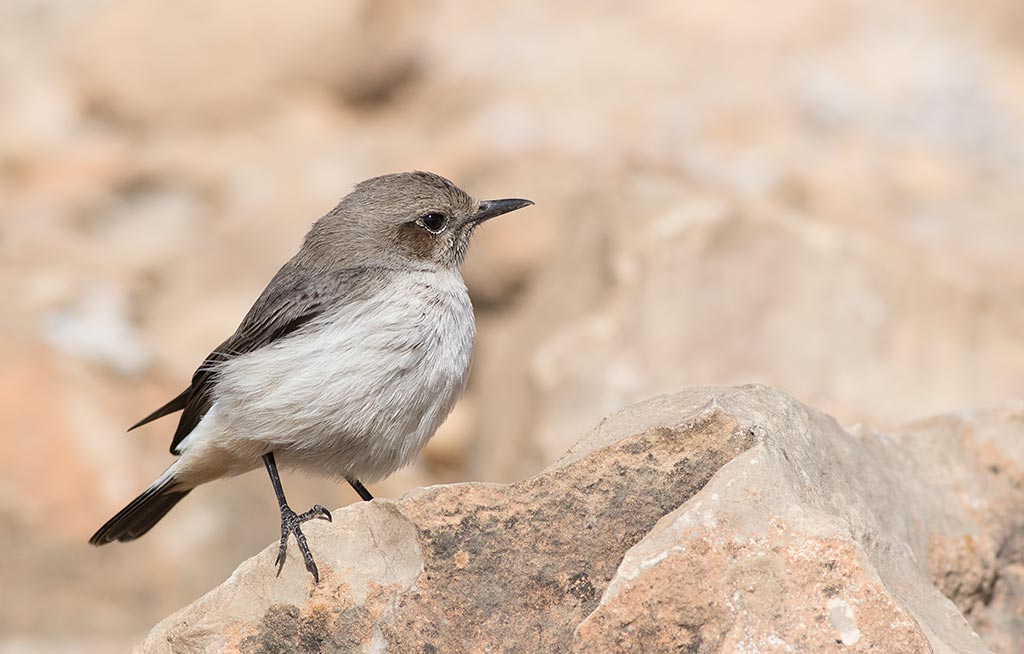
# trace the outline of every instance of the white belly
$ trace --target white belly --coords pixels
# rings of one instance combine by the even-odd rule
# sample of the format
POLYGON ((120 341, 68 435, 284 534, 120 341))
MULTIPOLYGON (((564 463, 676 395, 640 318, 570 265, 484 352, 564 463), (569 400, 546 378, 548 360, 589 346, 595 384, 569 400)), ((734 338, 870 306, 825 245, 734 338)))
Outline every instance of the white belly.
POLYGON ((228 362, 222 367, 211 411, 184 444, 185 458, 204 440, 220 453, 208 452, 208 456, 237 458, 224 473, 234 474, 260 465, 259 455, 273 450, 280 464, 328 475, 374 481, 411 462, 451 410, 465 386, 472 356, 475 332, 472 308, 463 281, 457 272, 404 273, 374 298, 345 306, 293 337, 228 362))

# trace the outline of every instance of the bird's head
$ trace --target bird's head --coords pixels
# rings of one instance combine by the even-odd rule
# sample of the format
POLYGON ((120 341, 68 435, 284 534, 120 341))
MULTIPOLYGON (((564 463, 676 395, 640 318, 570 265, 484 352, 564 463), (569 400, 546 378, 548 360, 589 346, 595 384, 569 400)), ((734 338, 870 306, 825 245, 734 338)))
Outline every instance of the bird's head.
POLYGON ((471 236, 477 227, 487 220, 533 204, 525 199, 476 200, 443 177, 427 171, 384 175, 361 182, 329 213, 318 221, 307 238, 307 243, 331 251, 348 265, 410 265, 427 268, 439 267, 458 268, 465 256, 471 236))

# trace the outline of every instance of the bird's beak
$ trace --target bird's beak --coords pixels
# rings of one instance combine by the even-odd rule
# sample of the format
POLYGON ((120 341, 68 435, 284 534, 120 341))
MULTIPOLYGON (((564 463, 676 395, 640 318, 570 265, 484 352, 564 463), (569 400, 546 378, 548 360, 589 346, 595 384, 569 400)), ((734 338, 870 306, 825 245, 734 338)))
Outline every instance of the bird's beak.
POLYGON ((497 200, 486 200, 480 202, 477 212, 470 218, 470 222, 478 224, 490 219, 534 204, 532 201, 524 199, 499 199, 497 200))

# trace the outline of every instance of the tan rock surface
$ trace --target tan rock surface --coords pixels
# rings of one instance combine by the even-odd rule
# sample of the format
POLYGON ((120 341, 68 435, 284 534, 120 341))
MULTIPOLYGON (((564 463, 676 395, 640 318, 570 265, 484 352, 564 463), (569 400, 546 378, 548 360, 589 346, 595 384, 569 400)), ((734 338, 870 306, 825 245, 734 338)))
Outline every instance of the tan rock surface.
POLYGON ((480 435, 474 460, 494 478, 518 478, 558 456, 574 436, 617 407, 691 383, 713 380, 734 383, 754 380, 778 386, 831 414, 894 427, 893 415, 927 415, 950 406, 996 402, 1020 382, 1024 361, 1024 343, 1019 336, 1024 308, 1014 294, 922 250, 889 247, 839 226, 821 224, 802 215, 731 203, 720 197, 693 197, 682 207, 670 199, 678 192, 650 179, 620 188, 621 199, 600 211, 573 251, 539 277, 517 313, 484 335, 481 362, 480 435), (641 209, 626 225, 618 219, 631 204, 641 209), (913 387, 916 392, 905 395, 893 389, 913 387))
POLYGON ((311 523, 308 534, 324 575, 315 588, 294 552, 280 579, 274 578, 274 546, 244 564, 223 585, 158 625, 137 652, 562 652, 908 652, 989 652, 973 629, 1013 652, 1024 637, 1024 626, 1017 622, 1024 596, 1002 577, 1023 558, 1012 546, 1024 531, 1024 406, 933 419, 889 435, 839 427, 834 420, 766 386, 694 390, 648 400, 609 417, 540 476, 509 485, 469 483, 425 488, 397 500, 357 504, 336 512, 334 523, 311 523))

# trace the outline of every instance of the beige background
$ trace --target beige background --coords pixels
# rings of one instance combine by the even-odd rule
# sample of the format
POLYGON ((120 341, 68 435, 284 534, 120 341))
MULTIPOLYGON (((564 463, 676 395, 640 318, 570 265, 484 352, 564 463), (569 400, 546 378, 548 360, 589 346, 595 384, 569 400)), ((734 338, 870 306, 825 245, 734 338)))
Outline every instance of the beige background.
MULTIPOLYGON (((8 0, 0 4, 0 419, 0 652, 104 652, 124 650, 159 619, 224 579, 240 561, 274 540, 279 517, 263 473, 202 488, 137 544, 89 548, 88 535, 169 464, 170 420, 127 434, 123 429, 180 390, 201 358, 229 332, 279 265, 295 250, 308 226, 362 178, 396 170, 429 169, 449 177, 479 197, 524 196, 538 206, 493 222, 479 234, 464 271, 478 311, 480 340, 468 394, 416 465, 371 489, 395 497, 416 486, 447 481, 519 479, 540 470, 604 415, 627 402, 688 385, 766 382, 833 413, 842 422, 888 427, 928 414, 1024 396, 1024 10, 1016 0, 697 2, 328 2, 180 1, 8 0)), ((294 506, 344 504, 356 498, 346 487, 286 474, 284 482, 294 506)))

